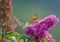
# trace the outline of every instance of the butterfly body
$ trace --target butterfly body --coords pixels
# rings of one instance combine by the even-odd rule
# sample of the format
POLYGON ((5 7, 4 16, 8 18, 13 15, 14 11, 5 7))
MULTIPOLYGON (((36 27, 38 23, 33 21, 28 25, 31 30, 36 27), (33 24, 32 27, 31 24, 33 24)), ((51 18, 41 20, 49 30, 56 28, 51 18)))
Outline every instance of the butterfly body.
POLYGON ((35 14, 31 17, 30 22, 36 23, 37 21, 38 23, 38 16, 39 15, 35 14))

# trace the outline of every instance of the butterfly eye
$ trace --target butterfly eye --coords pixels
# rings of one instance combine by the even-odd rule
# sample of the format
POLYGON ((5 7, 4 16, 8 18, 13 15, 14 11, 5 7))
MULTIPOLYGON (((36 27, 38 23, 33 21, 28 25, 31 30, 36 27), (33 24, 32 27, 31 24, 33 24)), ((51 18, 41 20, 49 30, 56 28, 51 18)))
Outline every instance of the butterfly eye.
POLYGON ((35 14, 31 17, 30 22, 36 23, 37 21, 38 23, 38 16, 39 15, 35 14))

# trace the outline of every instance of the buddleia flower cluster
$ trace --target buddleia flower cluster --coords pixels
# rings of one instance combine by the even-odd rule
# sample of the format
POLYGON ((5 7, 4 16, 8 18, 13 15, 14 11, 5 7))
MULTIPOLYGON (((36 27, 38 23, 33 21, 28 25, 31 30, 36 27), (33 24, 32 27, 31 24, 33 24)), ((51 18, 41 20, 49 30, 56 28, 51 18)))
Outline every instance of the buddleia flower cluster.
POLYGON ((0 0, 0 31, 1 29, 0 34, 0 42, 9 42, 7 41, 11 42, 7 39, 3 37, 6 36, 7 36, 7 32, 14 32, 15 29, 17 25, 14 23, 12 16, 12 0, 0 0), (1 41, 1 39, 2 39, 2 40, 1 41))
POLYGON ((48 40, 48 42, 55 42, 55 41, 52 36, 49 32, 59 21, 59 19, 54 15, 50 15, 48 16, 43 19, 32 25, 29 25, 24 28, 24 31, 26 34, 35 38, 36 42, 43 42, 43 39, 41 38, 44 38, 48 40))
POLYGON ((11 32, 15 30, 13 29, 17 27, 16 26, 13 21, 12 14, 12 0, 0 0, 0 28, 2 26, 3 29, 7 29, 6 30, 11 32))

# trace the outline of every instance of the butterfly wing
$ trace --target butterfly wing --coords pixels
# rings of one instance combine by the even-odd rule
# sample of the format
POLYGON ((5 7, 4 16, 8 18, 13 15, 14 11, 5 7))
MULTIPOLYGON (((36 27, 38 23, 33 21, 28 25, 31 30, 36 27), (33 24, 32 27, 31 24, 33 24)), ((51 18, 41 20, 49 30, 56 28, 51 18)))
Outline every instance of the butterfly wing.
POLYGON ((35 14, 31 17, 30 22, 36 23, 37 21, 38 23, 38 16, 39 15, 35 14))

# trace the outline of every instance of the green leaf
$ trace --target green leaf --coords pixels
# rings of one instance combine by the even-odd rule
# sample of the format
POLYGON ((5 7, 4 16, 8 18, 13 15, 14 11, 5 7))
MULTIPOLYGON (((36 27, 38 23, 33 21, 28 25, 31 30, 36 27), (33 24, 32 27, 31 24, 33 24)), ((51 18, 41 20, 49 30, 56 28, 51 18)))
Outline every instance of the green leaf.
POLYGON ((6 34, 9 39, 11 38, 11 40, 13 36, 15 36, 19 39, 23 37, 18 33, 16 32, 12 32, 8 34, 6 34))
POLYGON ((0 39, 2 39, 2 34, 0 34, 0 39))
POLYGON ((22 38, 21 37, 20 42, 24 42, 24 39, 22 38))
POLYGON ((49 41, 45 38, 42 38, 42 40, 43 42, 47 42, 49 41))
POLYGON ((13 36, 9 35, 6 35, 7 38, 11 40, 13 40, 13 36))
POLYGON ((23 28, 28 25, 28 22, 26 22, 23 26, 23 28))

